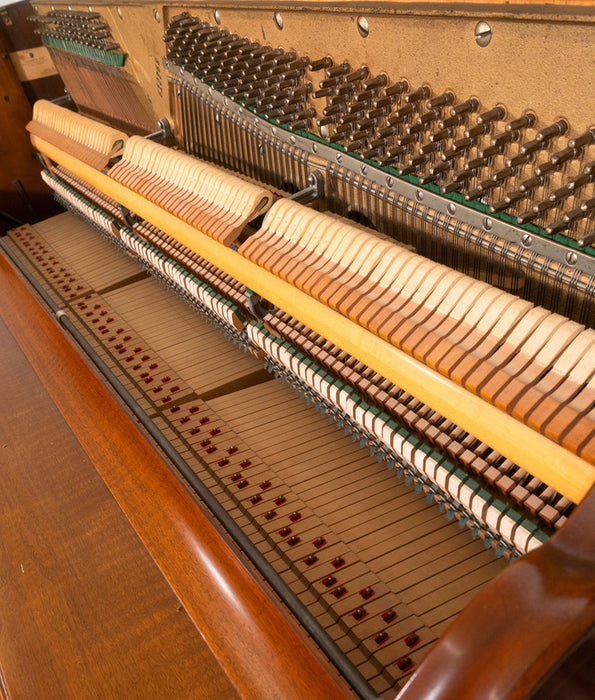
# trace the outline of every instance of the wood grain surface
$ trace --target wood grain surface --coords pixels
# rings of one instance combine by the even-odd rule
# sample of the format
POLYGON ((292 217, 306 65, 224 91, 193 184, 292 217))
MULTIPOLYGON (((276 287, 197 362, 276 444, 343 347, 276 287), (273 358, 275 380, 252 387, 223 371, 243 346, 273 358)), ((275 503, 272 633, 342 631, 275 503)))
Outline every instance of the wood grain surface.
POLYGON ((165 697, 237 697, 235 690, 102 481, 86 453, 26 359, 4 322, 0 320, 0 381, 5 399, 0 417, 0 668, 9 698, 165 697))
MULTIPOLYGON (((138 432, 103 386, 99 383, 55 324, 45 313, 4 259, 0 259, 1 315, 36 373, 43 378, 45 388, 89 459, 99 472, 117 501, 241 696, 248 698, 281 698, 344 697, 348 692, 310 652, 299 635, 273 605, 164 464, 138 432)), ((66 662, 75 675, 87 645, 83 641, 77 654, 66 653, 66 662)), ((65 487, 72 500, 87 511, 74 483, 65 487)), ((21 507, 21 499, 7 490, 7 497, 17 512, 21 507)), ((49 525, 64 509, 58 505, 41 531, 49 532, 49 525)), ((33 628, 30 633, 46 646, 48 638, 33 628)), ((107 604, 106 620, 98 626, 113 624, 107 604)), ((8 603, 16 620, 20 617, 19 609, 8 603)), ((47 556, 48 571, 53 571, 52 556, 47 556)), ((39 430, 43 421, 40 417, 31 430, 39 430)), ((74 467, 75 479, 87 478, 74 467)), ((51 429, 45 436, 49 444, 54 437, 51 429)), ((95 630, 99 643, 104 638, 100 630, 95 630)), ((87 570, 87 566, 83 555, 79 566, 87 570)), ((126 655, 118 648, 115 658, 126 655)), ((63 526, 67 527, 70 518, 67 514, 63 526)), ((94 541, 88 540, 87 549, 91 549, 94 541)), ((151 682, 152 674, 148 672, 145 676, 151 682)), ((82 539, 89 537, 85 528, 82 539)), ((111 538, 106 534, 98 540, 111 538)))

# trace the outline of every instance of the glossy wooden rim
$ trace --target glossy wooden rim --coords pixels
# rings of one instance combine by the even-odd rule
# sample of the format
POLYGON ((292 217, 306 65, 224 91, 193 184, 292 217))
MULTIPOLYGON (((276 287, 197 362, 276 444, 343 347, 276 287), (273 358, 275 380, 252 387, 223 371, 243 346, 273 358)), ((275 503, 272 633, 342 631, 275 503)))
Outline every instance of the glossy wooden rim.
POLYGON ((0 294, 2 298, 2 316, 34 369, 93 463, 128 519, 228 676, 242 697, 260 700, 265 697, 300 698, 308 697, 343 698, 349 694, 312 653, 301 637, 267 596, 177 480, 36 300, 31 295, 11 266, 0 255, 0 294))

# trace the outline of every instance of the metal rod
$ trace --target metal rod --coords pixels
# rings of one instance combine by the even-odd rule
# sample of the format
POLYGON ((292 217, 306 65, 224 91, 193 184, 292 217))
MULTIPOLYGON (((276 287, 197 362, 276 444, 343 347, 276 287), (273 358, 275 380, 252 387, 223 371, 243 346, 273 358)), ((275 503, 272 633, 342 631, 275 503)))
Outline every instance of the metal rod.
POLYGON ((119 396, 159 446, 166 456, 186 480, 268 583, 360 697, 365 700, 372 700, 378 698, 377 694, 305 607, 273 568, 233 520, 201 480, 181 457, 162 432, 153 422, 128 391, 74 325, 65 311, 59 307, 0 237, 0 246, 6 255, 48 306, 58 321, 70 334, 119 396))

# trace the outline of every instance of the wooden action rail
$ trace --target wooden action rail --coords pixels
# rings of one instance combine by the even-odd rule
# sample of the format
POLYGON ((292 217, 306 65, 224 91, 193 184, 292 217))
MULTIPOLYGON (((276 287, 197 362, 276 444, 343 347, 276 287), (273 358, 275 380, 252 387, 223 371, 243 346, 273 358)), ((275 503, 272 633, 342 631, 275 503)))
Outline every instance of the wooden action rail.
POLYGON ((272 201, 271 192, 241 179, 220 168, 198 160, 184 153, 175 151, 137 136, 132 136, 127 142, 121 160, 110 169, 110 176, 121 183, 225 245, 231 244, 249 221, 266 212, 272 201))
POLYGON ((451 381, 384 340, 218 242, 109 177, 42 139, 32 136, 33 145, 45 155, 188 247, 265 298, 270 300, 317 332, 431 407, 576 503, 580 502, 595 481, 595 467, 536 431, 529 429, 516 419, 451 381))
POLYGON ((427 259, 377 235, 287 200, 281 200, 272 207, 260 230, 240 246, 239 253, 346 316, 539 431, 591 463, 595 461, 595 425, 588 412, 594 401, 595 332, 492 286, 427 259))
MULTIPOLYGON (((390 416, 397 416, 415 434, 421 433, 431 444, 436 446, 458 464, 462 464, 468 474, 479 475, 500 492, 511 497, 517 503, 549 526, 562 527, 573 503, 499 454, 411 396, 340 349, 314 333, 294 318, 284 315, 291 328, 272 314, 267 314, 265 325, 290 342, 292 347, 300 347, 318 363, 329 367, 333 373, 342 377, 359 392, 369 393, 373 404, 384 407, 390 416), (306 331, 310 338, 302 337, 302 331, 306 331)), ((137 221, 132 228, 140 237, 132 236, 124 229, 111 232, 134 249, 139 256, 166 277, 172 279, 191 295, 207 305, 217 316, 222 317, 238 329, 244 328, 243 312, 246 302, 246 290, 244 286, 153 226, 137 221), (224 298, 214 299, 212 290, 206 297, 197 287, 192 274, 222 294, 224 298), (177 266, 179 262, 191 273, 190 277, 177 266), (235 312, 224 297, 236 304, 235 312)), ((106 198, 71 176, 58 166, 53 170, 79 190, 86 191, 100 209, 90 208, 73 193, 62 195, 76 208, 95 220, 106 198)), ((523 552, 527 544, 535 544, 533 539, 525 540, 526 531, 516 530, 515 541, 523 552)), ((485 504, 480 505, 474 501, 478 513, 483 512, 485 504)), ((423 473, 427 471, 427 465, 417 465, 423 473)), ((460 500, 455 486, 451 495, 460 500)), ((252 340, 259 346, 260 342, 251 336, 252 340)), ((374 420, 370 426, 374 433, 374 420)), ((59 185, 57 179, 51 186, 59 185)), ((348 413, 354 408, 349 404, 348 413)))
POLYGON ((310 697, 314 692, 325 698, 343 698, 350 693, 339 680, 330 675, 252 577, 152 448, 143 438, 106 389, 96 378, 49 316, 31 295, 9 264, 0 256, 0 293, 3 299, 2 315, 14 336, 58 408, 69 420, 70 427, 183 606, 241 696, 258 699, 276 694, 284 698, 310 697), (104 435, 117 436, 115 440, 105 441, 104 435))
POLYGON ((527 483, 525 479, 526 472, 504 458, 492 448, 480 442, 447 419, 423 404, 415 397, 405 392, 348 355, 341 349, 316 336, 311 330, 287 315, 278 312, 268 314, 264 320, 266 326, 314 359, 322 367, 326 367, 371 400, 373 405, 378 405, 390 415, 396 415, 413 434, 420 434, 457 464, 462 464, 468 473, 479 475, 502 494, 510 497, 519 505, 526 508, 548 526, 561 527, 567 520, 565 512, 572 505, 570 499, 559 495, 549 486, 541 491, 542 482, 534 477, 527 483))
POLYGON ((53 143, 60 148, 66 148, 80 159, 92 166, 101 169, 107 165, 110 159, 121 154, 128 137, 125 133, 54 104, 46 100, 38 100, 33 106, 33 118, 27 126, 29 132, 53 143))

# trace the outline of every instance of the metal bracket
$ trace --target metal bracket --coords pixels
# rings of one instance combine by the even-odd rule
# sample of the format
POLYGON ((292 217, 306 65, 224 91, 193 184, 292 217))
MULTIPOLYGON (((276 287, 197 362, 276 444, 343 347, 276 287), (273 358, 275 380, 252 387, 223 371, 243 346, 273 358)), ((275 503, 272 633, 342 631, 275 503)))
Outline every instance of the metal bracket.
POLYGON ((128 227, 132 229, 136 221, 135 216, 131 211, 119 203, 117 206, 121 213, 123 219, 128 227))
POLYGON ((152 133, 145 136, 146 139, 151 140, 155 142, 164 144, 170 140, 172 136, 172 131, 169 122, 166 118, 162 118, 157 122, 158 130, 152 133))
POLYGON ((303 189, 290 196, 289 199, 300 204, 307 204, 323 197, 324 195, 324 180, 320 171, 316 170, 308 174, 307 181, 308 185, 303 189))
POLYGON ((70 108, 74 108, 74 101, 67 89, 65 89, 64 94, 60 97, 51 100, 52 103, 58 106, 70 108))
POLYGON ((271 311, 264 308, 261 303, 263 300, 261 296, 251 290, 246 289, 245 296, 245 302, 248 309, 256 319, 261 320, 271 311))

